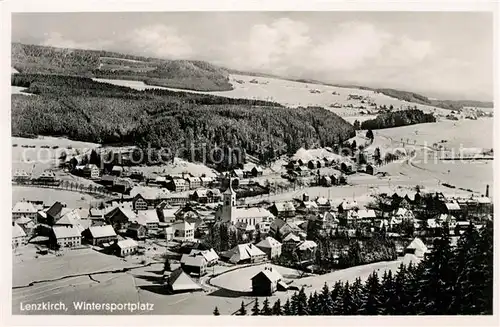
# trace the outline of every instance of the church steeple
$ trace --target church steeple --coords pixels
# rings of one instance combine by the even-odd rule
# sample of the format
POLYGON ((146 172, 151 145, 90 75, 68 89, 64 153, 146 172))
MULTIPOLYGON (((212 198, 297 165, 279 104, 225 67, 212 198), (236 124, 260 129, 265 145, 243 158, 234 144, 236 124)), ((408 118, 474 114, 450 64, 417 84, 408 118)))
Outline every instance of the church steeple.
POLYGON ((228 188, 224 191, 223 196, 223 203, 222 208, 221 217, 223 221, 231 221, 235 218, 236 198, 236 192, 233 190, 232 185, 232 179, 228 174, 227 177, 229 177, 229 184, 228 188))

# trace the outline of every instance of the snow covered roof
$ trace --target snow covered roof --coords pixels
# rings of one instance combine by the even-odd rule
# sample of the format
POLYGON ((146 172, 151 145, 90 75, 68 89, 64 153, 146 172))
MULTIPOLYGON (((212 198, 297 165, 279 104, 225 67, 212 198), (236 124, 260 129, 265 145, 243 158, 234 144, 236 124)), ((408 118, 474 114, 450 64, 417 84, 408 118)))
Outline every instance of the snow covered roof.
POLYGON ((21 217, 15 220, 16 223, 20 225, 24 225, 29 223, 33 223, 32 219, 29 218, 25 216, 21 216, 21 217))
POLYGON ((126 238, 128 239, 121 240, 117 242, 117 246, 121 248, 122 249, 133 248, 138 246, 138 244, 135 240, 126 238))
POLYGON ((240 218, 257 218, 270 217, 274 217, 268 210, 263 208, 257 207, 252 207, 250 208, 236 208, 235 211, 235 217, 240 218))
POLYGON ((289 233, 283 240, 283 242, 292 241, 296 242, 300 242, 300 237, 292 233, 289 233))
POLYGON ((72 210, 64 214, 55 224, 56 225, 71 225, 73 226, 78 225, 81 218, 76 210, 72 210))
POLYGON ((363 219, 372 218, 376 218, 376 215, 374 210, 372 209, 361 209, 357 211, 358 218, 363 219))
POLYGON ((206 266, 207 262, 206 258, 202 255, 190 254, 183 254, 181 258, 180 263, 185 265, 199 267, 206 266))
POLYGON ((326 205, 330 204, 330 200, 323 197, 319 197, 316 199, 316 203, 319 205, 326 205))
POLYGON ((458 203, 456 202, 448 202, 444 204, 446 205, 444 206, 448 209, 446 210, 460 210, 460 207, 458 203))
POLYGON ((219 260, 219 256, 217 254, 214 249, 206 250, 191 249, 190 255, 200 255, 204 257, 207 261, 208 262, 215 261, 219 260))
POLYGON ((273 248, 280 247, 282 244, 275 239, 269 236, 267 237, 256 244, 256 246, 264 248, 273 248))
POLYGON ((208 195, 208 190, 206 189, 197 189, 194 193, 199 197, 207 197, 208 195))
POLYGON ((81 231, 78 229, 74 227, 60 226, 53 226, 52 230, 56 238, 57 239, 75 237, 81 237, 81 231))
POLYGON ((171 287, 173 291, 202 290, 201 286, 196 283, 180 268, 178 268, 171 273, 168 278, 168 283, 171 287))
POLYGON ((308 209, 316 209, 318 208, 318 204, 316 202, 312 201, 303 201, 303 206, 308 209))
POLYGON ((416 237, 408 246, 407 249, 414 249, 420 251, 427 252, 427 250, 428 250, 426 246, 420 238, 416 237))
POLYGON ((138 195, 142 196, 144 199, 149 200, 160 199, 164 197, 166 195, 170 193, 167 189, 163 188, 148 187, 140 186, 134 186, 130 192, 130 196, 132 197, 136 197, 138 195))
POLYGON ((146 210, 142 211, 139 211, 139 214, 138 212, 136 220, 139 224, 143 224, 144 225, 148 223, 159 223, 159 219, 156 210, 146 210))
POLYGON ((102 225, 100 226, 93 226, 89 227, 89 230, 93 238, 116 236, 116 234, 112 226, 110 225, 102 225))
POLYGON ((359 207, 356 201, 351 201, 343 200, 343 201, 339 206, 344 210, 351 210, 359 207))
POLYGON ((317 243, 311 240, 305 240, 297 246, 298 250, 302 251, 312 249, 317 247, 317 243))
POLYGON ((261 256, 265 256, 266 254, 254 245, 248 243, 246 244, 240 244, 235 247, 232 249, 226 252, 226 257, 229 257, 229 261, 236 263, 242 260, 245 260, 253 258, 251 257, 261 256))
POLYGON ((36 213, 37 211, 33 205, 33 204, 29 202, 21 201, 22 202, 17 202, 14 206, 12 210, 13 213, 36 213))
POLYGON ((22 228, 16 223, 14 223, 12 227, 12 238, 16 238, 25 237, 26 235, 26 234, 22 228))
POLYGON ((278 202, 274 203, 275 206, 278 212, 287 211, 293 211, 295 210, 295 206, 294 205, 291 201, 286 201, 288 202, 278 202))
POLYGON ((250 279, 252 279, 252 280, 259 275, 263 275, 271 282, 276 282, 280 281, 283 277, 282 276, 277 270, 272 268, 273 267, 267 267, 250 279))

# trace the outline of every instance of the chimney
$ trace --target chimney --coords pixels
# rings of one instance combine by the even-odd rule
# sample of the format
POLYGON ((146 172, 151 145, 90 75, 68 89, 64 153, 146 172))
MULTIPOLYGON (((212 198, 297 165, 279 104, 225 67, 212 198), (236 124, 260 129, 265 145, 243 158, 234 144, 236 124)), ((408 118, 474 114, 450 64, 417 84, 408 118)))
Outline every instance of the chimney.
POLYGON ((485 197, 489 197, 489 184, 486 185, 486 190, 485 197))

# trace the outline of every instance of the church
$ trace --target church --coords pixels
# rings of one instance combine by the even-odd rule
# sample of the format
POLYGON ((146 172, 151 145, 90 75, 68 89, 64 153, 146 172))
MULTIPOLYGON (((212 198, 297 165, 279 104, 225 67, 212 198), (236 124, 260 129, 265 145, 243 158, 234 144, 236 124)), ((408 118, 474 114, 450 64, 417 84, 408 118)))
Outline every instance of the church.
POLYGON ((266 209, 257 207, 239 208, 236 205, 236 193, 232 187, 232 182, 230 179, 229 186, 223 194, 223 204, 217 211, 215 215, 216 221, 225 222, 229 222, 232 224, 238 224, 236 223, 246 224, 249 226, 269 225, 274 220, 274 216, 266 209))

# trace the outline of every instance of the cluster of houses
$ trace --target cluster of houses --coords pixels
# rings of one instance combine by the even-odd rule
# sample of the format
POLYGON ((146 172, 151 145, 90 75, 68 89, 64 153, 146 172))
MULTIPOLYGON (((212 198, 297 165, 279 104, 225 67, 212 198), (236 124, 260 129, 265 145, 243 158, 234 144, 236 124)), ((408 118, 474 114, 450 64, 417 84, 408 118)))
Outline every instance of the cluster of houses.
POLYGON ((320 184, 326 184, 330 186, 344 184, 345 182, 345 175, 349 175, 358 172, 374 175, 375 173, 375 167, 371 164, 366 164, 356 167, 352 161, 346 160, 340 162, 336 159, 329 159, 325 157, 324 159, 305 160, 301 159, 289 161, 286 167, 288 176, 293 177, 307 177, 316 174, 316 171, 322 168, 331 167, 340 171, 342 175, 321 176, 320 184))
POLYGON ((44 171, 36 177, 32 173, 28 173, 24 170, 20 169, 14 172, 12 179, 12 181, 18 184, 23 184, 46 185, 60 185, 61 181, 56 175, 53 171, 49 170, 44 171))

